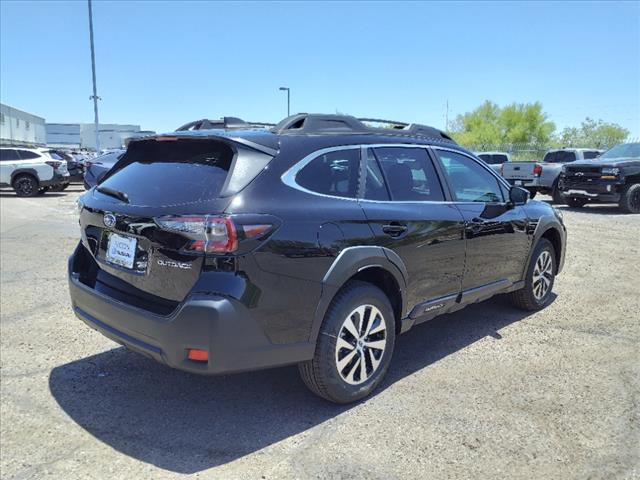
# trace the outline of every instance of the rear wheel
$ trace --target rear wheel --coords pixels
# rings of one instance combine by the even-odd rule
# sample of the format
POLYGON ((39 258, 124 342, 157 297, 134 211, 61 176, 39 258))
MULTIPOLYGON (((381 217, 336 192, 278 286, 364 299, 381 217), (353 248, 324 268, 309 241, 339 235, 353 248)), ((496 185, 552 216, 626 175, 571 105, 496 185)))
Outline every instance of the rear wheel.
POLYGON ((640 213, 640 184, 630 184, 625 187, 621 195, 619 206, 620 210, 625 213, 640 213))
POLYGON ((584 206, 587 202, 587 200, 582 198, 574 197, 565 197, 565 201, 568 206, 574 208, 580 208, 584 206))
POLYGON ((511 302, 517 307, 526 310, 538 310, 544 307, 550 302, 552 289, 554 284, 556 268, 555 255, 555 250, 551 242, 543 237, 537 244, 533 253, 531 262, 527 270, 525 280, 525 286, 521 289, 511 293, 510 298, 511 302))
POLYGON ((33 176, 28 174, 20 174, 13 181, 12 185, 17 196, 22 197, 32 197, 38 195, 39 192, 37 179, 33 176))
POLYGON ((378 386, 386 373, 393 353, 395 338, 395 323, 392 309, 389 300, 381 290, 368 283, 355 281, 347 284, 334 298, 325 316, 318 338, 315 355, 312 360, 299 364, 299 371, 304 382, 311 391, 327 400, 337 403, 350 403, 366 397, 378 386))

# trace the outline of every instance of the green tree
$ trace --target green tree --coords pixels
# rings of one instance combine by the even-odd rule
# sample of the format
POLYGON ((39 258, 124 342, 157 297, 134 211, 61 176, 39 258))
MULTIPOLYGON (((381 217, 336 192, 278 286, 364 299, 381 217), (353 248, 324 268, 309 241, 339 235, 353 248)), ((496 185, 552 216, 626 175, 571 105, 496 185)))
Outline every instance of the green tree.
POLYGON ((496 145, 501 145, 521 143, 534 144, 545 144, 549 142, 555 129, 555 125, 549 121, 541 103, 515 103, 502 107, 490 101, 485 101, 482 105, 471 112, 466 113, 457 117, 450 132, 458 143, 469 146, 496 145))
POLYGON ((567 146, 593 148, 606 148, 623 142, 629 134, 629 131, 617 124, 604 122, 601 119, 596 121, 588 117, 581 124, 580 128, 571 127, 567 127, 562 130, 555 140, 556 145, 560 147, 567 146))

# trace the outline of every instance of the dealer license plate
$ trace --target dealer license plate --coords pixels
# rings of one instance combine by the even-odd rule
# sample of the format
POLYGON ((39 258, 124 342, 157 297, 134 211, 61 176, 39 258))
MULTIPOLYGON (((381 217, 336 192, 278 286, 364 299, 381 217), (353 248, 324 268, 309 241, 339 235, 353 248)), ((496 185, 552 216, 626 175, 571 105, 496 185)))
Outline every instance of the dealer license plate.
POLYGON ((111 263, 130 269, 132 269, 134 265, 137 241, 136 238, 110 233, 108 241, 108 246, 106 254, 106 260, 111 263))

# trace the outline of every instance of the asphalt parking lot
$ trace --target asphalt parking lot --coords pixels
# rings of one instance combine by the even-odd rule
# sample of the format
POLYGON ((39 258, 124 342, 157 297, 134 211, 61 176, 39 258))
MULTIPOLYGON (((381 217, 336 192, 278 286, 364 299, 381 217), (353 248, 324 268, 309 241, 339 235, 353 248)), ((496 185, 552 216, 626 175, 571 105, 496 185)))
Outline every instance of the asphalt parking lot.
POLYGON ((565 272, 557 279, 554 302, 542 312, 528 314, 512 309, 503 298, 496 298, 420 326, 400 337, 387 379, 374 396, 359 404, 339 407, 318 399, 304 387, 294 367, 222 377, 202 377, 171 370, 114 344, 76 319, 70 309, 66 281, 66 261, 79 236, 73 203, 82 190, 75 186, 66 192, 22 199, 7 191, 0 192, 1 330, 0 471, 2 478, 172 478, 190 474, 204 478, 244 479, 305 478, 495 478, 628 479, 640 477, 640 215, 621 215, 614 206, 593 206, 580 210, 562 209, 569 233, 565 272))

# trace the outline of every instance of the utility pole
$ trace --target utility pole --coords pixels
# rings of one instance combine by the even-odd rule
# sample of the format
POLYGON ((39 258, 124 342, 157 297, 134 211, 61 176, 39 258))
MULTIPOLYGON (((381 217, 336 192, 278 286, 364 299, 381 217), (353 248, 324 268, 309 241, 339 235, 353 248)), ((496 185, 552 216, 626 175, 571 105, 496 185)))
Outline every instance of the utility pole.
POLYGON ((447 98, 446 102, 446 106, 445 123, 445 131, 448 132, 449 130, 448 124, 449 110, 449 102, 447 98))
POLYGON ((89 23, 90 37, 90 43, 91 57, 92 69, 93 91, 93 95, 89 98, 93 100, 94 106, 95 139, 96 143, 96 153, 99 154, 100 150, 99 130, 98 101, 100 99, 97 94, 95 60, 94 41, 92 13, 92 0, 88 0, 89 23))

